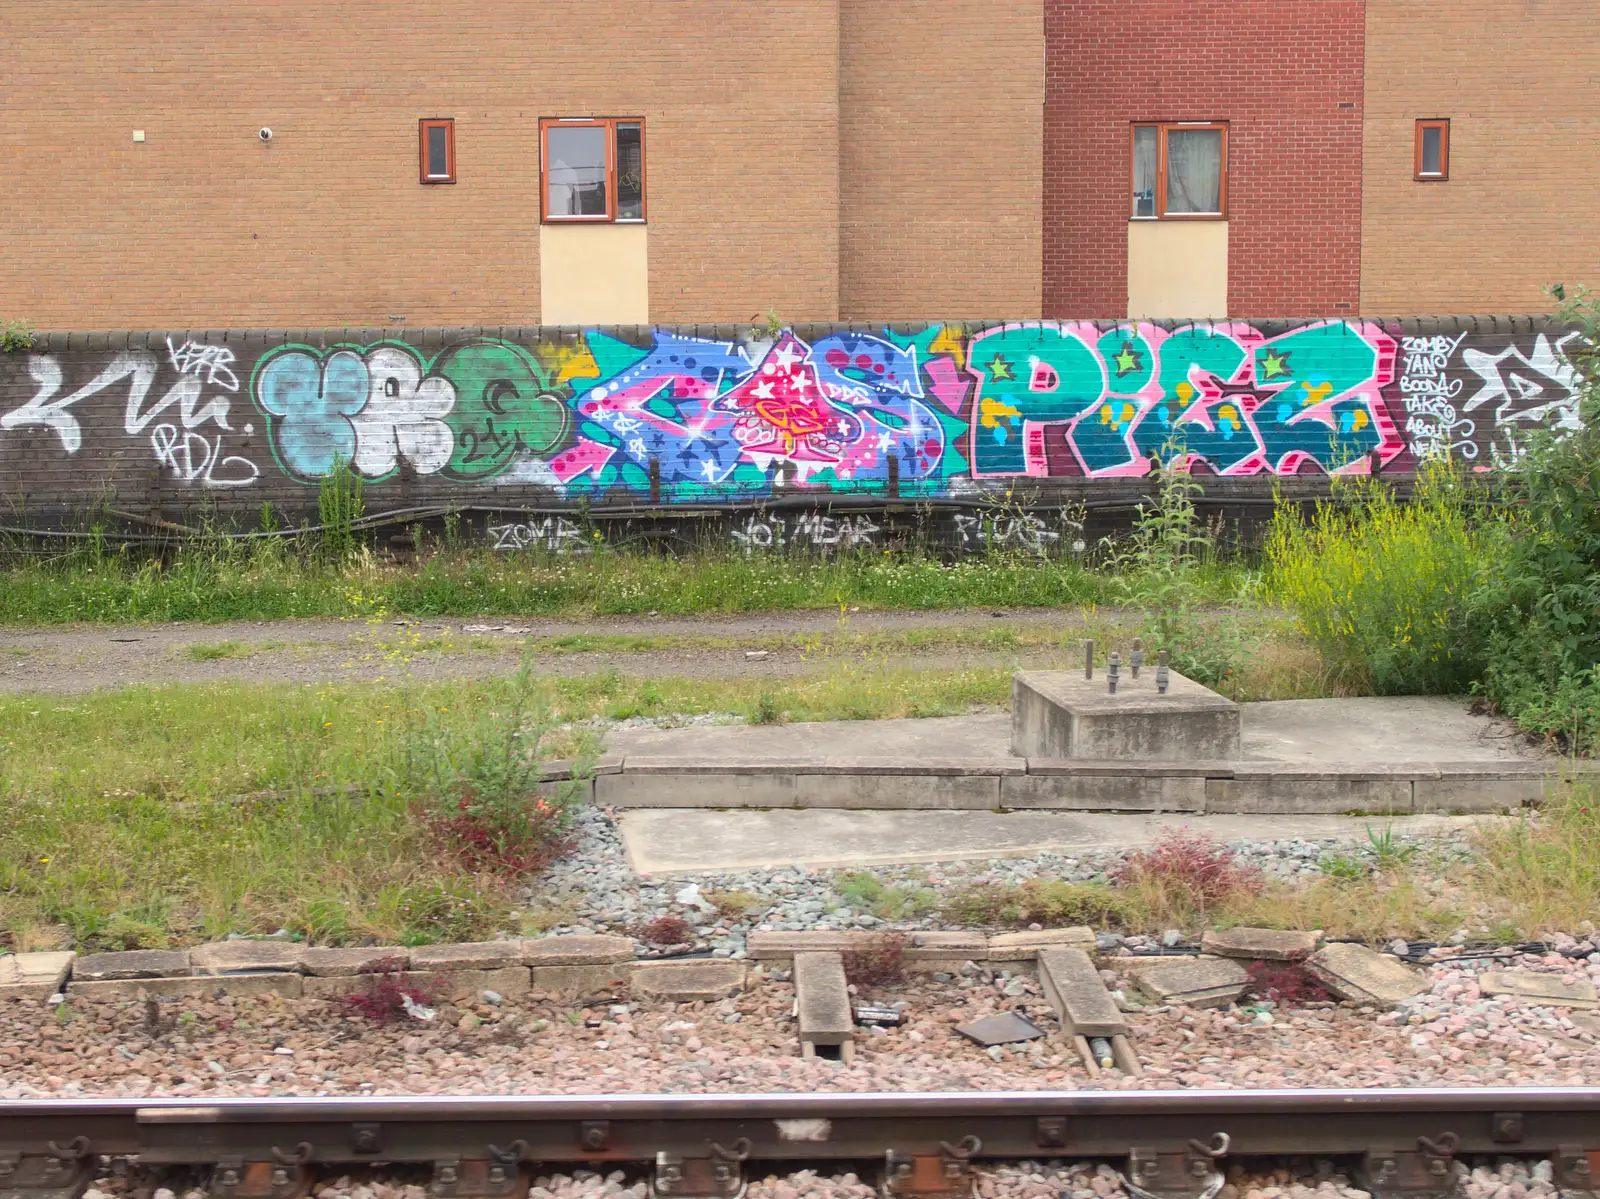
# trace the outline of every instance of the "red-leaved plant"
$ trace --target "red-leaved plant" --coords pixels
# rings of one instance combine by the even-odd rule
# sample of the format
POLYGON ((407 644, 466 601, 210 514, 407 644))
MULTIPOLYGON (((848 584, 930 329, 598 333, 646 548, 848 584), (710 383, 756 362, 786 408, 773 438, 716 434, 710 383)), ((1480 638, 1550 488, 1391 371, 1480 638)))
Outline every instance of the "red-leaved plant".
POLYGON ((1278 964, 1256 961, 1246 967, 1250 979, 1248 993, 1258 998, 1268 999, 1287 1007, 1301 1006, 1308 1003, 1332 1000, 1332 996, 1318 980, 1297 963, 1278 964))
POLYGON ((688 943, 693 940, 693 932, 686 920, 681 916, 674 914, 666 914, 654 918, 644 924, 637 932, 639 939, 656 946, 673 946, 688 943))
POLYGON ((404 974, 406 963, 402 957, 378 958, 362 968, 361 973, 368 976, 367 990, 344 996, 344 1003, 354 1012, 376 1023, 390 1023, 406 1015, 406 998, 414 1005, 425 1007, 432 1006, 436 999, 429 990, 407 980, 404 974))
POLYGON ((1234 896, 1259 894, 1264 881, 1259 869, 1238 864, 1230 850, 1207 834, 1196 834, 1177 829, 1168 829, 1148 848, 1131 852, 1114 874, 1115 881, 1124 887, 1150 884, 1179 893, 1193 906, 1201 910, 1234 896))

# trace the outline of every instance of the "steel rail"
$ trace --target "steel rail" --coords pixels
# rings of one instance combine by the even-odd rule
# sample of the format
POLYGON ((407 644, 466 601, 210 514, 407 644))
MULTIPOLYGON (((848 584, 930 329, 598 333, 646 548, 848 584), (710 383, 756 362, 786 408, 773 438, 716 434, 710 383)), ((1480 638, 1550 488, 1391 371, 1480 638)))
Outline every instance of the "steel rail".
POLYGON ((1454 1152, 1544 1155, 1600 1150, 1600 1087, 1463 1089, 757 1094, 521 1096, 281 1097, 262 1099, 60 1099, 0 1101, 0 1154, 38 1154, 85 1138, 89 1154, 135 1156, 145 1164, 208 1164, 227 1158, 268 1161, 293 1146, 309 1144, 313 1163, 434 1162, 449 1156, 485 1156, 488 1146, 519 1145, 521 1160, 594 1164, 652 1159, 662 1148, 690 1152, 746 1140, 751 1161, 878 1159, 887 1151, 928 1154, 972 1136, 982 1143, 976 1158, 1123 1157, 1136 1147, 1175 1153, 1225 1134, 1231 1155, 1342 1155, 1384 1148, 1412 1151, 1421 1137, 1454 1152))

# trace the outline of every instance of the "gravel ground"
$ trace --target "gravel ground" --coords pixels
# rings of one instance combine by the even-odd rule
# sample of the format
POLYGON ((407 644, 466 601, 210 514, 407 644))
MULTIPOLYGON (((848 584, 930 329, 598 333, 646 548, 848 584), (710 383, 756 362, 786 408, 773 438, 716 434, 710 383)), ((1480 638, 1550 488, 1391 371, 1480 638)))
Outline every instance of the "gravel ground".
MULTIPOLYGON (((974 1171, 976 1194, 982 1199, 1126 1199, 1127 1193, 1114 1165, 1090 1162, 1024 1161, 1013 1164, 978 1166, 974 1171)), ((1329 1161, 1297 1161, 1280 1167, 1232 1164, 1218 1199, 1369 1199, 1369 1193, 1357 1187, 1329 1161)), ((1556 1199, 1552 1162, 1508 1158, 1474 1167, 1458 1164, 1457 1174, 1463 1199, 1556 1199)), ((746 1199, 874 1199, 879 1191, 855 1172, 828 1174, 814 1169, 750 1179, 746 1199)), ((617 1170, 604 1174, 584 1170, 535 1176, 527 1199, 647 1199, 650 1189, 638 1170, 617 1170)), ((315 1199, 429 1199, 425 1185, 393 1175, 344 1175, 316 1185, 315 1199)), ((132 1192, 123 1178, 106 1178, 96 1183, 83 1199, 121 1199, 132 1192)), ((156 1189, 152 1199, 208 1199, 203 1189, 156 1189)))
MULTIPOLYGON (((1264 1001, 1227 1009, 1144 1008, 1129 1014, 1146 1077, 1091 1080, 1056 1035, 1022 1044, 981 1049, 955 1032, 957 1023, 1018 1008, 1053 1035, 1059 1029, 1033 978, 969 964, 952 976, 919 976, 862 994, 865 1001, 906 1004, 907 1022, 899 1028, 863 1030, 853 1064, 798 1058, 792 1017, 794 990, 777 971, 737 998, 702 1004, 642 1004, 617 995, 580 1007, 534 996, 495 1004, 467 994, 443 1002, 434 1021, 374 1024, 335 1001, 232 998, 148 1003, 69 999, 62 1009, 19 1001, 0 1007, 0 1098, 70 1096, 670 1092, 1128 1089, 1583 1084, 1600 1069, 1596 1019, 1479 995, 1475 976, 1488 966, 1513 966, 1600 978, 1600 957, 1583 961, 1555 954, 1445 962, 1432 966, 1430 992, 1393 1013, 1325 1001, 1288 1008, 1264 1001)), ((1568 941, 1569 953, 1589 952, 1590 943, 1568 941)))
MULTIPOLYGON (((1111 850, 912 866, 887 866, 855 871, 815 870, 796 868, 759 869, 658 880, 634 875, 627 863, 621 838, 610 812, 586 808, 578 817, 576 852, 550 869, 524 897, 530 906, 570 913, 569 921, 552 929, 559 933, 627 930, 662 915, 679 915, 695 929, 697 943, 717 956, 744 958, 747 935, 752 929, 781 930, 820 929, 928 930, 953 927, 926 913, 888 921, 849 906, 838 888, 848 874, 869 873, 886 887, 944 891, 982 883, 1015 884, 1036 878, 1083 882, 1101 878, 1126 856, 1111 850), (749 917, 732 919, 714 903, 719 894, 737 892, 755 899, 749 917)), ((1240 841, 1228 845, 1236 859, 1277 880, 1322 878, 1320 860, 1331 853, 1369 863, 1376 861, 1373 845, 1365 842, 1296 839, 1280 841, 1240 841)), ((1470 853, 1464 837, 1424 841, 1396 837, 1397 843, 1440 855, 1443 866, 1470 853)), ((1141 946, 1144 937, 1104 939, 1102 947, 1141 946)))

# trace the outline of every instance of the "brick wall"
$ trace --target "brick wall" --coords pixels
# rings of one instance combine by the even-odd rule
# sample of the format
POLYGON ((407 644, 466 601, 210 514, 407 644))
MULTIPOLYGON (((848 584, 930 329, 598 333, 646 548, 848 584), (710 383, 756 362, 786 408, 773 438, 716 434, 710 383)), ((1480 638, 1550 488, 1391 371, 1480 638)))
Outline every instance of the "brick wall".
POLYGON ((648 4, 626 0, 361 0, 101 0, 8 0, 0 49, 0 79, 7 102, 0 144, 5 160, 5 271, 0 272, 0 318, 74 329, 539 321, 538 117, 563 114, 642 115, 648 120, 651 316, 662 321, 740 319, 773 307, 790 319, 833 319, 838 308, 838 0, 709 0, 648 4), (418 184, 417 118, 456 118, 458 185, 418 184), (261 125, 276 132, 269 146, 256 140, 261 125))
POLYGON ((1545 309, 1544 285, 1554 282, 1600 284, 1600 222, 1592 213, 1600 189, 1600 28, 1594 5, 1539 2, 1464 5, 1457 0, 1368 0, 1362 306, 1367 312, 1522 311, 1545 309), (1452 120, 1448 182, 1416 182, 1413 178, 1415 120, 1442 117, 1452 120))
POLYGON ((1359 301, 1363 0, 1045 0, 1047 56, 1044 155, 1044 310, 1047 316, 1108 317, 1125 313, 1130 159, 1128 124, 1136 120, 1226 120, 1230 122, 1228 310, 1232 316, 1257 317, 1354 312, 1359 301))
POLYGON ((841 319, 1036 317, 1040 311, 1041 216, 1040 197, 1043 43, 1042 0, 892 0, 840 0, 841 319))

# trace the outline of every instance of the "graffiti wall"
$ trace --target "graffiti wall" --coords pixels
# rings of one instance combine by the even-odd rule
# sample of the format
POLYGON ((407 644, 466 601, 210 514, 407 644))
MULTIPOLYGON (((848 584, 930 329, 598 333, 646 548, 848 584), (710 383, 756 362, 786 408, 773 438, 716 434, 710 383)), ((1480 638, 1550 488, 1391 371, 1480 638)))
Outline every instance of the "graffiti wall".
MULTIPOLYGON (((270 335, 246 332, 45 336, 31 349, 0 355, 0 497, 13 516, 45 521, 108 499, 123 509, 278 506, 289 518, 315 509, 318 486, 342 462, 366 481, 368 510, 443 500, 506 509, 537 503, 546 516, 502 525, 495 542, 509 549, 569 541, 548 511, 633 504, 759 506, 777 497, 813 497, 820 511, 841 497, 946 500, 1059 489, 1082 495, 1148 474, 1156 458, 1217 479, 1216 487, 1280 477, 1409 472, 1428 457, 1450 455, 1474 469, 1492 469, 1516 456, 1519 436, 1535 426, 1571 427, 1577 420, 1576 379, 1561 350, 1570 334, 1528 318, 1427 322, 1028 322, 881 328, 527 330, 523 329, 270 335)), ((753 543, 854 543, 872 517, 751 517, 733 533, 753 543)))

